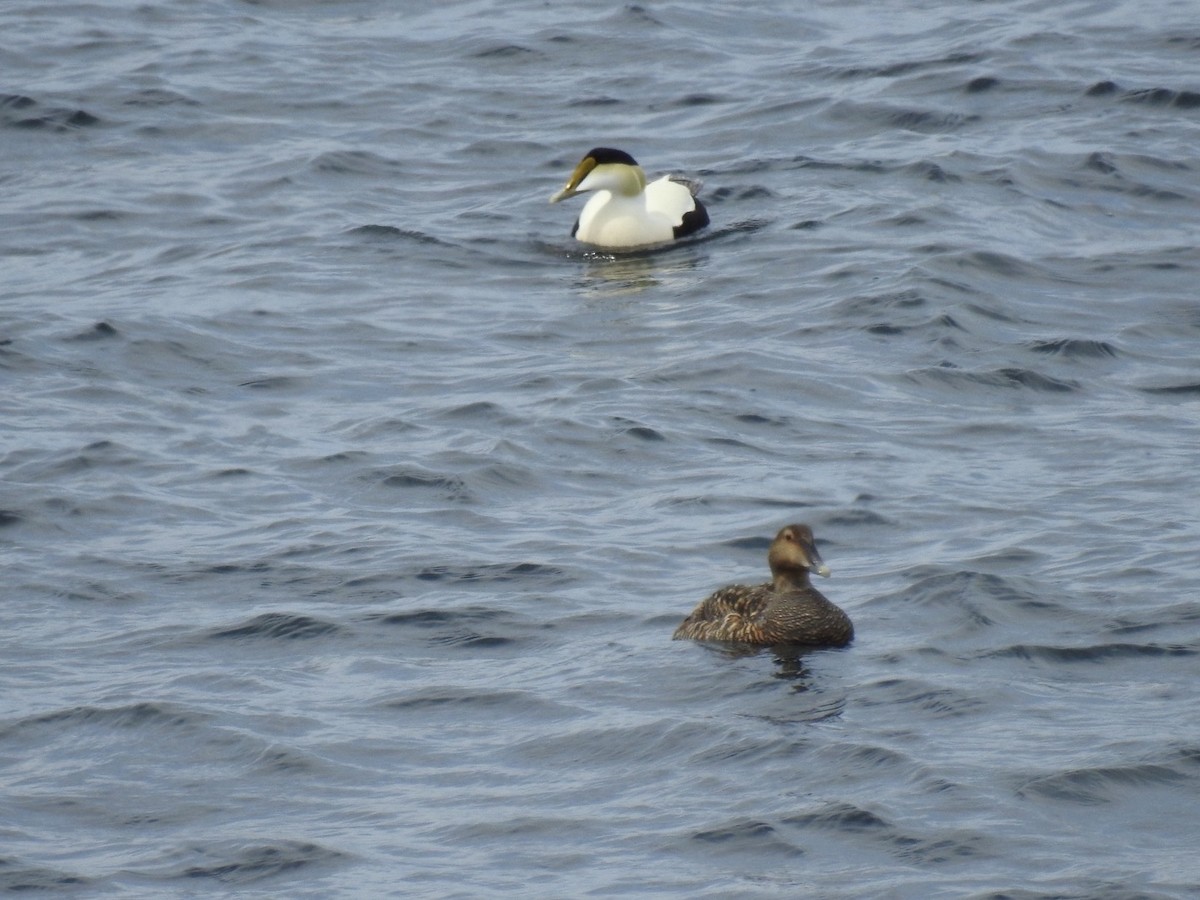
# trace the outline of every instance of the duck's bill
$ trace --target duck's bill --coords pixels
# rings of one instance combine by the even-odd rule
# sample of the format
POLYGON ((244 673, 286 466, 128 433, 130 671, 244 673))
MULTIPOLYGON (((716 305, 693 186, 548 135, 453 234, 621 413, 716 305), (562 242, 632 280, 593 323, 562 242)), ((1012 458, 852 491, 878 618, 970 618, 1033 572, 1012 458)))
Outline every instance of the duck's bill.
POLYGON ((831 571, 823 561, 814 544, 810 541, 806 541, 803 546, 808 559, 809 569, 822 577, 829 578, 831 571))
POLYGON ((549 203, 555 203, 574 196, 580 192, 575 190, 596 165, 596 160, 589 155, 579 163, 573 172, 571 177, 563 188, 551 196, 549 203))

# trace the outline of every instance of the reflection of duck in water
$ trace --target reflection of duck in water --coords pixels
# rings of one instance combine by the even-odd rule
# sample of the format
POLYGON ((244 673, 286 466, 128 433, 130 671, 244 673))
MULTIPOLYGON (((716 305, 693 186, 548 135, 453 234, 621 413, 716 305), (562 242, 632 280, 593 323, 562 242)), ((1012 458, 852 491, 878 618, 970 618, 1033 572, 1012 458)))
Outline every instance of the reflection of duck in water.
POLYGON ((604 247, 626 249, 668 242, 692 234, 710 223, 704 206, 694 195, 695 187, 688 182, 666 176, 648 184, 644 171, 628 153, 610 148, 595 148, 577 165, 566 185, 549 199, 553 203, 590 191, 596 192, 585 205, 571 234, 581 242, 604 247))
POLYGON ((792 524, 780 530, 770 546, 768 559, 774 581, 754 586, 734 585, 721 588, 700 603, 675 631, 674 639, 725 641, 765 645, 787 643, 831 647, 845 646, 854 638, 853 626, 847 615, 812 586, 809 579, 810 569, 827 578, 830 573, 816 549, 812 532, 808 525, 792 524))

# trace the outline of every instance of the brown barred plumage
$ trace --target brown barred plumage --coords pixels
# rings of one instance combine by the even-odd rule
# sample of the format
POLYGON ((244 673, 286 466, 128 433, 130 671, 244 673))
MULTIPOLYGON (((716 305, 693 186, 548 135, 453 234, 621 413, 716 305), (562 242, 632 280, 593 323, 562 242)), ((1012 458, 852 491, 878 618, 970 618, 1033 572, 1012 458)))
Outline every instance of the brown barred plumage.
POLYGON ((733 585, 719 589, 700 603, 675 631, 674 639, 721 641, 766 645, 788 643, 833 647, 845 646, 854 638, 853 626, 848 616, 811 585, 808 572, 813 569, 823 576, 830 574, 816 550, 811 530, 807 525, 793 524, 780 529, 767 555, 774 581, 753 586, 733 585))

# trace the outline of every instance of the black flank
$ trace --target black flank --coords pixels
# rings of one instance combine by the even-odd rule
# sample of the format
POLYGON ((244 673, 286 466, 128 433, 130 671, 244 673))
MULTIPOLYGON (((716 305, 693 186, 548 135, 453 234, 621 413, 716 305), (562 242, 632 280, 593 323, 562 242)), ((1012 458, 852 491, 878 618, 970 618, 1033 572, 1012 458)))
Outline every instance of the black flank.
POLYGON ((710 220, 704 205, 697 199, 695 199, 695 208, 683 215, 680 225, 673 227, 673 234, 676 239, 695 233, 709 224, 710 220))

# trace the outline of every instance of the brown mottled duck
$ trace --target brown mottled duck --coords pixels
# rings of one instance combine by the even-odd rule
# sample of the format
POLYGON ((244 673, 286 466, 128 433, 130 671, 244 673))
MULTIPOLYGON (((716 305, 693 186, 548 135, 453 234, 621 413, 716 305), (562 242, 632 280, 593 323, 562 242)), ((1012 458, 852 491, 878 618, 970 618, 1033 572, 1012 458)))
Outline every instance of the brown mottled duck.
POLYGON ((672 638, 768 645, 785 643, 827 647, 841 647, 850 643, 854 635, 852 623, 846 613, 826 598, 810 584, 809 571, 828 577, 830 572, 816 549, 811 527, 803 524, 792 524, 781 529, 770 546, 768 560, 773 580, 759 585, 732 585, 719 589, 700 603, 675 631, 672 638))

